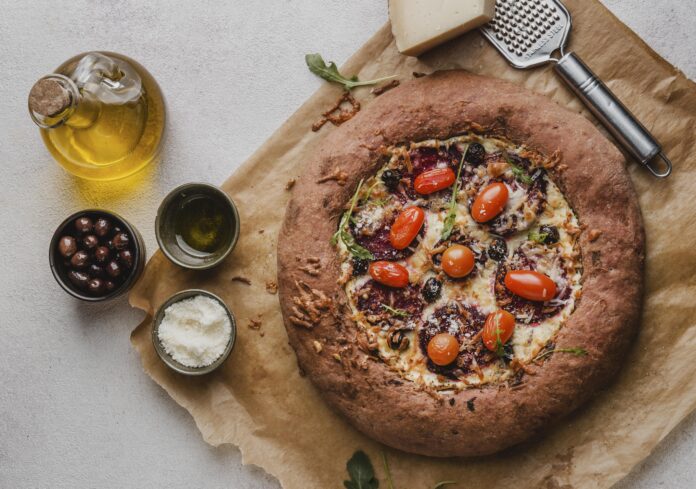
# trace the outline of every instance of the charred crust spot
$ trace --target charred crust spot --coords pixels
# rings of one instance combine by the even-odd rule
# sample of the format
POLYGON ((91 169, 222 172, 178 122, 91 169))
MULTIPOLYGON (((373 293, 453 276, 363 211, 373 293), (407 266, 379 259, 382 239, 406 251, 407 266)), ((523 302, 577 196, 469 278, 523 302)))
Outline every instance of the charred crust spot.
POLYGON ((475 412, 475 403, 476 397, 472 397, 471 399, 467 400, 466 405, 467 405, 467 409, 471 412, 475 412))

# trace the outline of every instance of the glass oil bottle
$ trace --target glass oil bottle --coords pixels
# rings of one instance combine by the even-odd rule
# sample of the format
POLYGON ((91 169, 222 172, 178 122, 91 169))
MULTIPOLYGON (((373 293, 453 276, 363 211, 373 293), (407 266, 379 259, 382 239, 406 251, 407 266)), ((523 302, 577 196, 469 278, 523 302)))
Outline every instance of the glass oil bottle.
POLYGON ((140 170, 157 158, 165 124, 165 109, 162 94, 154 78, 137 62, 120 54, 108 52, 91 52, 76 56, 59 66, 55 73, 45 76, 36 82, 29 94, 29 109, 31 117, 40 128, 43 141, 52 155, 68 172, 85 179, 107 181, 126 177, 140 170))

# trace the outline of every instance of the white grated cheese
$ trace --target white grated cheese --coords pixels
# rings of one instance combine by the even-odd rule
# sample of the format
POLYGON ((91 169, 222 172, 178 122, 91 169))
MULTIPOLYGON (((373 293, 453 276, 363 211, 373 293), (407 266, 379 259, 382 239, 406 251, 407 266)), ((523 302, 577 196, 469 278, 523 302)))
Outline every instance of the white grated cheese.
POLYGON ((224 308, 218 301, 202 295, 198 295, 175 303, 165 309, 165 313, 158 329, 158 338, 166 352, 176 361, 186 366, 195 368, 210 365, 224 353, 231 336, 231 322, 224 308))

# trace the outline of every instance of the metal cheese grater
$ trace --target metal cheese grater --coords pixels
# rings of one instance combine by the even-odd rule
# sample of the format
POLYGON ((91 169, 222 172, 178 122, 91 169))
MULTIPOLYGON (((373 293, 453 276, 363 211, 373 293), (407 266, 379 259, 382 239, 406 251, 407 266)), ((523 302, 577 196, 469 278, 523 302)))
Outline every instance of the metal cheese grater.
POLYGON ((554 69, 631 156, 642 164, 656 177, 666 177, 671 173, 672 165, 653 136, 649 132, 574 52, 565 53, 564 49, 571 29, 571 17, 569 12, 559 0, 497 0, 495 16, 491 22, 481 28, 483 34, 506 58, 516 68, 525 69, 548 63, 555 63, 554 69), (657 157, 663 161, 660 169, 652 164, 657 157), (558 50, 560 58, 552 56, 558 50))

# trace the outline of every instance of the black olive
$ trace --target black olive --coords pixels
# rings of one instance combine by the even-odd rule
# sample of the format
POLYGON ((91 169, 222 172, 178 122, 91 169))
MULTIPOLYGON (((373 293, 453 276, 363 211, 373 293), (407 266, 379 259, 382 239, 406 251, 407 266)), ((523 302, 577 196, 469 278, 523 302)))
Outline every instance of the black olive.
POLYGON ((91 264, 88 270, 88 274, 93 278, 99 278, 104 277, 105 273, 105 269, 96 264, 91 264))
POLYGON ((484 160, 486 153, 485 148, 479 143, 474 142, 470 144, 465 154, 464 160, 468 162, 477 165, 481 164, 484 160))
POLYGON ((112 278, 116 278, 120 276, 122 271, 122 267, 115 261, 112 261, 107 264, 106 269, 107 274, 112 278))
POLYGON ((89 281, 87 287, 90 293, 94 295, 102 295, 105 289, 105 285, 103 280, 99 278, 94 278, 89 281))
POLYGON ((390 348, 394 350, 403 351, 407 349, 409 345, 409 339, 405 335, 404 331, 400 330, 393 330, 388 335, 388 344, 390 348))
POLYGON ((106 262, 109 258, 110 254, 110 249, 106 246, 98 246, 95 251, 94 254, 96 261, 102 263, 106 262))
POLYGON ((88 217, 84 216, 76 219, 75 224, 76 231, 80 234, 85 234, 91 232, 93 229, 93 221, 88 217))
POLYGON ((93 235, 89 235, 85 236, 82 241, 85 248, 90 250, 98 246, 99 242, 97 236, 93 235))
POLYGON ((388 169, 382 173, 381 178, 384 184, 388 190, 392 191, 396 190, 400 182, 402 176, 400 172, 401 171, 388 169))
POLYGON ((430 277, 425 283, 422 290, 422 294, 424 298, 427 302, 432 303, 440 297, 442 287, 442 283, 434 277, 430 277))
POLYGON ((77 244, 75 239, 71 236, 64 236, 59 239, 58 245, 58 249, 61 255, 66 258, 70 258, 77 250, 77 244))
POLYGON ((111 280, 106 280, 104 283, 105 289, 107 292, 111 292, 116 289, 116 284, 112 281, 111 280))
POLYGON ((558 230, 555 226, 544 225, 540 227, 539 234, 544 236, 544 239, 541 241, 545 244, 553 244, 558 242, 560 238, 558 230))
POLYGON ((507 246, 506 241, 502 238, 497 237, 493 241, 487 251, 488 255, 492 260, 499 261, 503 261, 507 256, 507 246))
POLYGON ((352 272, 353 276, 358 276, 363 274, 367 272, 369 265, 369 261, 361 258, 354 257, 352 260, 352 272))
POLYGON ((72 270, 67 273, 68 280, 78 288, 83 289, 87 287, 89 280, 89 276, 85 273, 77 271, 72 270))
POLYGON ((110 221, 104 218, 100 218, 96 220, 94 227, 95 234, 100 237, 104 237, 108 235, 112 227, 110 221))
POLYGON ((113 245, 116 249, 120 250, 124 250, 129 246, 130 242, 130 237, 125 233, 122 232, 115 235, 113 239, 113 245))
POLYGON ((119 261, 127 268, 131 268, 133 264, 133 255, 131 251, 129 250, 123 250, 119 252, 118 257, 119 261))
POLYGON ((76 269, 82 269, 87 267, 90 263, 90 259, 89 254, 85 251, 81 251, 76 252, 72 257, 70 261, 72 267, 76 269))

